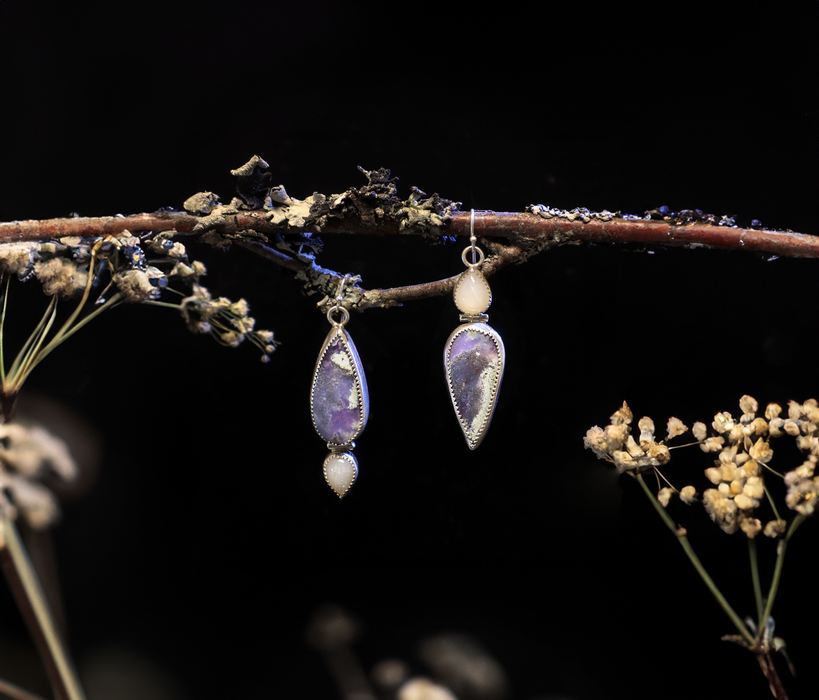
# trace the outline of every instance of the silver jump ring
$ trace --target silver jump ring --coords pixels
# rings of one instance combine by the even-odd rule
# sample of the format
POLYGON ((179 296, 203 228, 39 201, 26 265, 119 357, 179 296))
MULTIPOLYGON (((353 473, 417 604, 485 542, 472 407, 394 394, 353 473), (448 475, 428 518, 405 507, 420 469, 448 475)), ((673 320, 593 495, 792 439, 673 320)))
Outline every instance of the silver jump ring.
POLYGON ((474 248, 466 247, 462 252, 462 260, 465 265, 470 268, 479 266, 483 263, 485 258, 483 250, 480 248, 474 248), (468 253, 473 252, 473 262, 470 263, 467 258, 468 253), (477 262, 474 261, 475 253, 477 253, 477 262))
POLYGON ((338 328, 343 328, 349 320, 350 317, 349 312, 345 307, 335 306, 328 310, 326 315, 329 323, 338 328), (339 321, 334 320, 333 316, 336 312, 341 314, 341 320, 339 321))

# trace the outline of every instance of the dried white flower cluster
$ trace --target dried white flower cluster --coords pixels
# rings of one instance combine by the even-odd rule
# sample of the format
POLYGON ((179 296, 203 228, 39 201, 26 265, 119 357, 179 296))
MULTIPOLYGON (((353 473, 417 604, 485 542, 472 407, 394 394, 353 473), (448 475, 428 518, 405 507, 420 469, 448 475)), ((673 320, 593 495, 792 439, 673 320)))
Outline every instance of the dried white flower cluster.
POLYGON ((193 292, 191 296, 181 293, 185 298, 179 308, 189 327, 196 332, 209 332, 222 344, 235 347, 247 338, 262 350, 264 362, 275 348, 272 331, 253 331, 255 321, 248 316, 247 302, 243 300, 235 303, 223 298, 211 301, 209 292, 198 283, 207 270, 201 262, 189 260, 185 246, 171 237, 176 233, 172 231, 138 237, 126 232, 117 236, 87 238, 65 237, 52 241, 0 244, 0 275, 16 275, 22 282, 34 277, 42 284, 46 295, 68 297, 84 289, 86 298, 92 287, 103 287, 96 300, 98 306, 114 299, 128 303, 157 302, 165 288, 172 292, 171 283, 180 283, 193 292))
POLYGON ((213 300, 209 291, 198 284, 193 284, 193 293, 182 301, 181 310, 189 329, 196 333, 209 333, 221 344, 232 347, 236 347, 247 339, 263 351, 262 362, 269 362, 269 354, 276 350, 272 331, 254 331, 255 319, 249 316, 249 305, 243 298, 235 303, 223 297, 213 300))
MULTIPOLYGON (((610 417, 611 423, 605 429, 595 426, 588 431, 584 439, 585 447, 594 451, 598 458, 613 462, 620 473, 628 472, 639 473, 652 470, 656 467, 668 463, 671 454, 663 441, 656 443, 654 436, 655 427, 652 420, 646 416, 639 421, 640 437, 638 443, 630 433, 633 414, 625 401, 622 407, 610 417)), ((688 429, 677 418, 671 418, 668 424, 668 439, 684 432, 688 429)))
MULTIPOLYGON (((802 404, 792 401, 788 404, 788 418, 781 418, 782 408, 777 404, 768 404, 764 416, 758 416, 759 404, 753 397, 746 395, 740 399, 741 416, 736 420, 728 411, 716 414, 711 426, 716 435, 708 436, 708 428, 702 423, 695 423, 691 430, 703 452, 718 453, 714 466, 705 469, 705 477, 716 487, 706 489, 702 496, 704 506, 710 517, 727 533, 741 531, 751 538, 762 532, 770 538, 784 534, 786 522, 777 517, 764 526, 754 514, 766 493, 763 473, 774 454, 768 440, 786 435, 796 438, 797 447, 808 455, 804 463, 783 477, 787 488, 786 504, 791 509, 804 515, 813 514, 819 497, 819 477, 813 475, 819 457, 819 404, 811 399, 802 404)), ((659 443, 654 442, 654 425, 650 418, 642 418, 638 424, 641 432, 639 442, 630 435, 632 414, 626 403, 611 418, 611 424, 604 429, 594 426, 587 433, 583 443, 600 458, 613 462, 620 472, 639 473, 652 470, 670 460, 670 454, 664 442, 685 432, 688 428, 674 417, 668 421, 668 437, 659 443)), ((696 491, 692 485, 679 490, 669 486, 659 490, 657 498, 666 507, 674 493, 678 493, 682 501, 690 504, 696 500, 696 491)))
POLYGON ((43 529, 54 523, 59 515, 59 508, 53 493, 39 481, 51 472, 68 482, 77 477, 77 468, 65 443, 40 427, 26 427, 14 423, 0 424, 0 489, 9 491, 16 509, 33 529, 43 529))

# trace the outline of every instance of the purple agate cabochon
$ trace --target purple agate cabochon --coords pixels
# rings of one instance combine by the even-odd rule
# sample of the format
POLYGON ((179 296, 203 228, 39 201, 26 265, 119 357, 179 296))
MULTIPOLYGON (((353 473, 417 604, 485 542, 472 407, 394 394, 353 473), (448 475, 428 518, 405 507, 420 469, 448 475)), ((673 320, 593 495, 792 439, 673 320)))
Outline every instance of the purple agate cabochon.
POLYGON ((316 368, 311 399, 311 405, 314 424, 318 433, 325 441, 336 444, 346 444, 358 437, 363 430, 367 419, 368 400, 366 385, 359 357, 350 337, 344 330, 338 331, 333 329, 325 342, 325 349, 316 368))
POLYGON ((478 441, 492 415, 497 395, 497 390, 503 370, 501 342, 496 333, 487 326, 475 324, 475 326, 456 330, 447 353, 447 371, 452 397, 469 441, 478 441))

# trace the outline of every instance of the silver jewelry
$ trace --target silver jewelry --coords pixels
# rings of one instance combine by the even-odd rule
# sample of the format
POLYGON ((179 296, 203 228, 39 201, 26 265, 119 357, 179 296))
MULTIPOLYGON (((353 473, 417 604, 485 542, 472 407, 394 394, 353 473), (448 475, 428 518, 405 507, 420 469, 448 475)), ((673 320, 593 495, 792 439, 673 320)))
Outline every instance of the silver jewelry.
POLYGON ((453 294, 456 306, 461 312, 461 325, 454 330, 447 341, 444 352, 444 364, 449 392, 455 412, 469 448, 475 450, 486 435, 495 409, 505 366, 505 347, 498 333, 487 324, 488 316, 486 312, 492 301, 491 289, 480 268, 484 260, 484 252, 476 246, 477 239, 474 233, 474 208, 470 220, 470 245, 462 253, 462 260, 468 269, 458 277, 453 294), (467 260, 467 253, 471 253, 472 263, 467 260))
POLYGON ((366 379, 361 361, 353 341, 345 327, 350 318, 349 311, 342 306, 345 285, 350 276, 346 275, 339 285, 335 304, 327 313, 327 319, 333 326, 322 345, 314 371, 310 400, 312 421, 317 433, 326 441, 329 452, 324 461, 323 470, 326 481, 339 497, 343 497, 350 489, 358 476, 358 463, 352 452, 355 446, 354 440, 358 438, 366 425, 369 413, 369 399, 366 379))

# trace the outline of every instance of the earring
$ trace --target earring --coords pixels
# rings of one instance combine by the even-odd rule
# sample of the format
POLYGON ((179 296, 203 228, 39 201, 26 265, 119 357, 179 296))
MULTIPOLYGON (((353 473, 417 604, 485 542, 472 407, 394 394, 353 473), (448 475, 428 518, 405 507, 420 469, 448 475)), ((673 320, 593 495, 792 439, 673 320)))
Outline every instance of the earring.
POLYGON ((453 294, 456 307, 461 311, 461 325, 454 330, 447 341, 444 352, 444 363, 447 382, 454 409, 470 450, 476 449, 486 435, 495 409, 505 366, 505 348, 500 335, 487 324, 488 316, 485 312, 491 304, 492 298, 490 287, 480 268, 484 260, 484 252, 476 246, 477 239, 474 234, 474 208, 470 220, 470 245, 462 253, 462 259, 467 268, 456 281, 453 294), (467 260, 467 253, 471 253, 472 263, 467 260))
POLYGON ((355 446, 354 440, 359 437, 367 423, 369 412, 369 399, 366 379, 361 361, 352 339, 344 327, 350 318, 348 310, 342 306, 344 288, 350 276, 346 275, 339 286, 335 304, 327 313, 327 319, 333 326, 322 345, 314 371, 310 399, 312 422, 320 437, 326 441, 329 453, 322 464, 325 480, 339 497, 343 497, 350 489, 358 476, 358 463, 352 452, 355 446))

